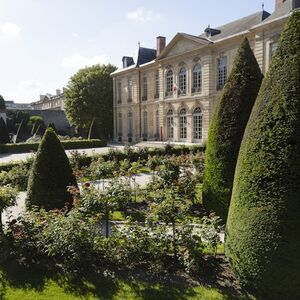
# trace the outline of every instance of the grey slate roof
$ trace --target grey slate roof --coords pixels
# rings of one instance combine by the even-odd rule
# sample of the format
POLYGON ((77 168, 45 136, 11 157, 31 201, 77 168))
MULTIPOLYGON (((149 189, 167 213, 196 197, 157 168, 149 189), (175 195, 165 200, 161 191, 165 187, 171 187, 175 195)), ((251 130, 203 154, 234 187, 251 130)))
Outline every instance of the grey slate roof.
MULTIPOLYGON (((252 27, 259 24, 270 16, 269 12, 264 11, 260 11, 245 17, 232 22, 216 28, 214 28, 222 31, 218 34, 214 35, 210 37, 208 37, 211 41, 215 41, 243 32, 248 30, 252 27)), ((204 33, 199 36, 205 38, 206 38, 206 34, 204 33)))
POLYGON ((280 7, 271 14, 271 16, 266 19, 265 22, 268 22, 284 16, 289 14, 293 9, 293 0, 286 0, 280 7))
POLYGON ((135 65, 139 66, 143 64, 147 63, 155 59, 156 57, 156 51, 157 50, 148 48, 140 47, 139 48, 137 62, 137 64, 135 65))

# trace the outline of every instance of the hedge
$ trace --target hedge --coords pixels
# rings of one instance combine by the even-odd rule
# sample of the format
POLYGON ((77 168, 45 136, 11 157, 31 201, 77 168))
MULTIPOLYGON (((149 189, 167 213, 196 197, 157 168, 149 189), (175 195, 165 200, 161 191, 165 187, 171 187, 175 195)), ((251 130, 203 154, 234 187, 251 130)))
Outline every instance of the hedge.
POLYGON ((292 14, 283 32, 268 72, 262 86, 246 128, 237 163, 232 196, 227 225, 225 252, 235 273, 239 276, 243 283, 253 290, 258 299, 300 299, 300 257, 299 253, 300 245, 300 10, 292 14))
MULTIPOLYGON (((94 139, 92 140, 65 140, 61 142, 65 150, 78 149, 83 149, 100 147, 104 147, 107 145, 106 141, 102 140, 94 139)), ((37 151, 39 145, 38 141, 34 143, 27 143, 5 144, 0 144, 0 153, 21 153, 26 152, 37 151)))
POLYGON ((240 146, 246 126, 260 87, 263 76, 252 50, 246 37, 242 43, 238 50, 234 61, 232 70, 224 87, 221 95, 218 100, 209 129, 205 162, 205 166, 203 188, 203 203, 207 211, 214 211, 226 223, 230 202, 236 163, 240 146))

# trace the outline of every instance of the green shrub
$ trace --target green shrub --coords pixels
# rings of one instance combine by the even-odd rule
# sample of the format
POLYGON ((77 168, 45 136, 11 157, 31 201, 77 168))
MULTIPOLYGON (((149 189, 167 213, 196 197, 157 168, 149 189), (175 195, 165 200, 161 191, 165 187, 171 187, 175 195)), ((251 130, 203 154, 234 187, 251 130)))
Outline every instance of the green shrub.
POLYGON ((72 196, 67 190, 68 186, 77 186, 76 180, 71 168, 68 158, 57 136, 52 128, 48 128, 46 131, 40 144, 29 176, 26 203, 27 208, 31 208, 33 206, 43 207, 47 210, 51 209, 64 207, 65 203, 72 203, 72 196))
POLYGON ((258 64, 246 37, 242 43, 236 55, 231 73, 219 99, 210 125, 206 152, 203 191, 203 201, 205 206, 208 211, 213 211, 223 219, 224 223, 226 223, 231 196, 235 168, 238 154, 245 128, 260 87, 263 75, 262 75, 258 64))
POLYGON ((5 185, 11 185, 17 188, 22 191, 26 191, 27 187, 29 172, 29 167, 31 167, 27 164, 18 164, 20 165, 16 165, 7 171, 0 171, 0 186, 5 185))
POLYGON ((5 122, 1 116, 0 119, 0 143, 9 143, 10 141, 10 140, 7 127, 5 123, 5 122))
MULTIPOLYGON (((62 141, 62 145, 63 145, 65 150, 76 149, 84 149, 91 148, 102 147, 106 146, 106 141, 100 140, 65 140, 67 141, 62 141)), ((20 153, 24 152, 37 151, 39 144, 40 143, 20 143, 16 144, 0 144, 0 153, 20 153)))
POLYGON ((283 32, 268 73, 264 80, 246 129, 240 151, 235 175, 233 191, 227 225, 226 247, 225 251, 235 272, 249 287, 253 288, 261 299, 299 299, 300 291, 300 203, 299 199, 300 191, 300 46, 300 12, 294 12, 290 18, 283 32))

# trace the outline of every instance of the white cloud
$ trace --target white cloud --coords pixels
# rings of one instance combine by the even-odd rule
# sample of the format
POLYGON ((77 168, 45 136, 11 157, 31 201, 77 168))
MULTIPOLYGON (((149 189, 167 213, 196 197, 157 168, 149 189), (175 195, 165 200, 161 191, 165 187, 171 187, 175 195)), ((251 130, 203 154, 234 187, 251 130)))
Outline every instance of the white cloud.
POLYGON ((19 35, 21 30, 20 29, 16 24, 8 22, 5 23, 1 24, 0 25, 0 36, 10 37, 13 38, 18 36, 19 35))
POLYGON ((108 59, 107 55, 104 54, 95 56, 90 58, 82 56, 83 55, 77 54, 75 54, 68 57, 63 58, 62 62, 62 66, 64 67, 71 68, 80 68, 97 64, 104 64, 108 63, 108 59))
POLYGON ((73 38, 78 38, 79 36, 79 34, 75 32, 72 32, 71 35, 73 38))
POLYGON ((42 86, 40 82, 36 80, 22 80, 24 81, 20 81, 18 87, 19 90, 37 90, 42 86))
POLYGON ((157 20, 161 18, 161 15, 158 13, 153 12, 155 11, 150 10, 146 10, 143 8, 137 8, 135 11, 129 12, 126 15, 129 20, 137 21, 143 23, 154 20, 157 20))

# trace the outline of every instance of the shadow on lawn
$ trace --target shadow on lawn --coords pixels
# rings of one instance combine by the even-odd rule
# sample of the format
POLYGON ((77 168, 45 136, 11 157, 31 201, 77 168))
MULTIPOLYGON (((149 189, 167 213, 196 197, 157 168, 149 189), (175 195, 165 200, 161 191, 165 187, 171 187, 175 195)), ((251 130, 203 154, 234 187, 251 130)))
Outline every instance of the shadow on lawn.
MULTIPOLYGON (((148 300, 184 300, 197 295, 193 287, 201 285, 210 288, 218 289, 223 295, 225 299, 250 299, 247 296, 242 294, 235 280, 232 276, 222 258, 210 258, 205 261, 203 267, 203 271, 198 278, 192 279, 187 277, 173 275, 175 274, 152 275, 145 270, 133 271, 125 271, 115 270, 115 272, 102 270, 97 272, 93 272, 89 270, 79 274, 63 274, 57 270, 52 266, 33 265, 27 268, 19 265, 16 261, 0 266, 4 281, 1 291, 1 281, 0 284, 0 299, 3 299, 5 292, 5 285, 15 288, 28 289, 32 289, 38 291, 43 291, 48 280, 53 280, 68 293, 78 297, 91 296, 101 299, 113 299, 116 294, 122 299, 126 299, 126 292, 132 293, 132 299, 138 298, 148 300)), ((1 280, 1 270, 0 272, 0 282, 1 280)))

